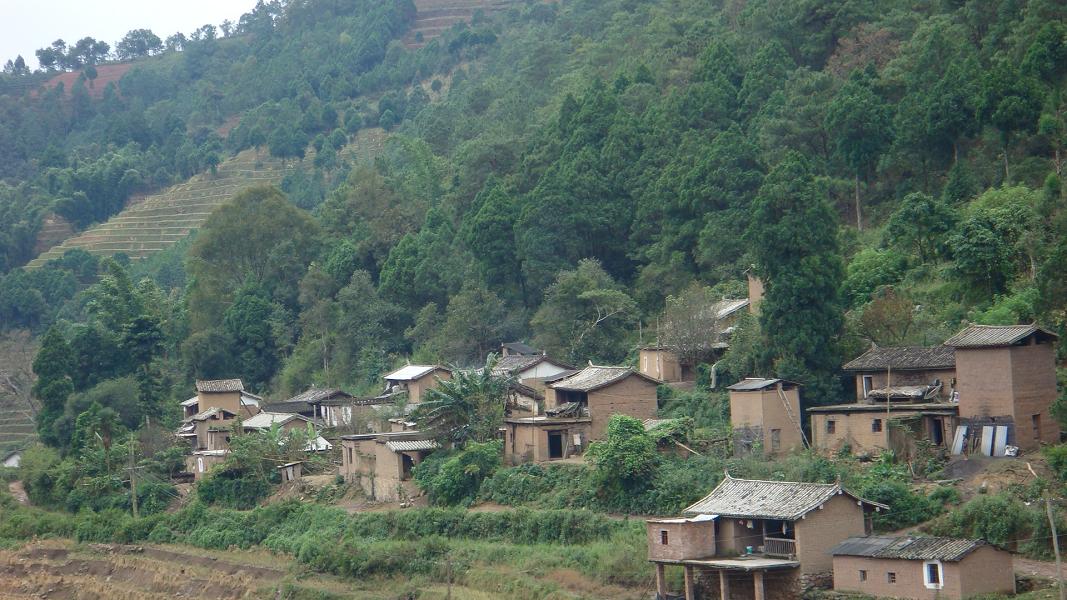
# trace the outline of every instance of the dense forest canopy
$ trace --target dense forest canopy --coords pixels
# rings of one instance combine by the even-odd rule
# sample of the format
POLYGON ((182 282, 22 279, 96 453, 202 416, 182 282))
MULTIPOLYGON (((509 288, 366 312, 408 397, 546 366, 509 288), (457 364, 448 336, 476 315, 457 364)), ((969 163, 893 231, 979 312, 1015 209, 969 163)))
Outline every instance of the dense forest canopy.
POLYGON ((162 43, 152 32, 134 31, 116 47, 115 59, 134 61, 118 83, 94 90, 94 64, 113 55, 53 48, 48 69, 80 69, 72 89, 38 87, 45 77, 12 65, 0 78, 0 273, 0 324, 44 333, 42 355, 63 356, 67 367, 39 372, 39 396, 62 446, 75 440, 80 409, 97 402, 139 416, 182 400, 192 377, 242 377, 250 388, 281 396, 315 383, 371 391, 380 373, 402 360, 478 365, 501 340, 525 339, 565 361, 625 363, 638 343, 652 341, 667 299, 742 297, 746 272, 764 279, 768 292, 759 320, 745 320, 719 372, 725 378, 776 374, 806 383, 806 402, 840 400, 838 366, 870 344, 939 344, 964 321, 995 323, 1038 322, 1063 332, 1066 319, 1067 214, 1061 177, 1067 132, 1067 7, 1049 0, 946 1, 921 4, 859 0, 722 0, 576 0, 558 3, 514 2, 501 11, 481 12, 418 49, 402 42, 417 12, 411 0, 296 0, 264 3, 221 33, 212 26, 162 43), (216 212, 194 240, 135 264, 73 252, 43 268, 26 271, 43 215, 53 211, 81 228, 115 215, 130 197, 211 170, 229 155, 254 146, 286 159, 315 152, 315 163, 288 176, 279 189, 253 187, 216 212), (341 152, 357 132, 382 127, 388 139, 372 161, 355 162, 341 152), (116 380, 136 381, 136 398, 99 391, 116 380))

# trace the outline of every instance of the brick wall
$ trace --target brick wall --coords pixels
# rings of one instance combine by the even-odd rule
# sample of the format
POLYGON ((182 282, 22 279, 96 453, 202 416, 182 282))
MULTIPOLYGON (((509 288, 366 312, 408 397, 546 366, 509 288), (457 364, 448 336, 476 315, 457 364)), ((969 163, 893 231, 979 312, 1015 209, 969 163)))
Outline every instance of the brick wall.
POLYGON ((1012 372, 1012 387, 1014 399, 1014 419, 1016 427, 1016 442, 1022 449, 1034 449, 1041 443, 1056 443, 1059 439, 1059 428, 1056 420, 1050 413, 1051 404, 1057 398, 1055 362, 1054 350, 1051 344, 1037 344, 1010 348, 1012 372), (1035 437, 1033 421, 1033 415, 1039 415, 1038 430, 1035 437))
POLYGON ((614 384, 588 393, 588 408, 592 420, 591 435, 593 440, 604 439, 608 419, 615 414, 625 414, 641 420, 655 418, 657 409, 656 384, 637 375, 631 375, 614 384))
POLYGON ((849 537, 865 535, 864 512, 855 499, 845 494, 840 494, 830 499, 819 509, 813 510, 794 524, 798 559, 801 563, 801 573, 813 573, 832 570, 833 561, 829 551, 835 546, 849 537))
POLYGON ((647 533, 648 555, 650 560, 681 560, 703 558, 713 556, 715 552, 714 520, 695 522, 670 523, 662 521, 648 521, 646 527, 647 533), (662 544, 664 531, 667 535, 667 544, 662 544))
POLYGON ((1010 348, 957 348, 956 355, 960 414, 961 418, 1000 416, 1014 414, 1011 400, 1013 393, 1013 373, 1010 348))
POLYGON ((955 563, 960 571, 958 575, 962 588, 962 597, 967 598, 981 594, 1000 593, 1015 594, 1015 580, 1013 568, 1013 558, 1010 553, 990 546, 986 546, 976 550, 959 563, 955 563))
POLYGON ((956 376, 956 369, 948 369, 946 370, 902 371, 893 371, 889 374, 884 370, 862 372, 856 373, 855 377, 857 402, 865 400, 863 382, 864 376, 871 376, 871 389, 881 389, 886 387, 887 381, 891 381, 893 386, 916 385, 929 385, 936 379, 940 379, 943 384, 938 396, 942 399, 948 399, 952 391, 952 383, 956 376))
POLYGON ((987 546, 976 550, 959 562, 942 562, 943 587, 939 590, 926 588, 924 581, 925 560, 899 560, 844 556, 838 556, 833 559, 834 587, 836 591, 852 591, 879 597, 904 598, 920 600, 959 600, 985 594, 1004 593, 1015 593, 1015 580, 1010 553, 987 546), (892 571, 896 576, 895 583, 889 583, 888 575, 892 571), (866 571, 866 581, 861 581, 860 570, 866 571))
POLYGON ((858 454, 874 452, 887 447, 887 426, 885 413, 854 412, 830 414, 824 413, 812 413, 811 418, 812 445, 819 450, 829 452, 836 452, 846 444, 850 445, 853 453, 858 454), (882 431, 878 432, 872 431, 874 419, 881 419, 882 431), (827 433, 827 421, 834 421, 834 433, 827 433))

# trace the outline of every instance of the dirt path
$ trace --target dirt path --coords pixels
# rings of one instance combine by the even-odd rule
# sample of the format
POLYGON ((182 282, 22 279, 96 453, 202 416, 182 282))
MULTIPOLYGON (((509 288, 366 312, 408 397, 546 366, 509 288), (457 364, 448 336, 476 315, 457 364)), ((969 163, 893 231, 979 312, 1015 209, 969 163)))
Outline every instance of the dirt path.
POLYGON ((21 481, 13 481, 8 484, 8 490, 18 503, 25 505, 29 505, 29 499, 27 494, 21 481))
POLYGON ((1056 563, 1049 561, 1040 561, 1016 556, 1013 561, 1014 565, 1014 570, 1018 573, 1055 580, 1057 577, 1056 563))

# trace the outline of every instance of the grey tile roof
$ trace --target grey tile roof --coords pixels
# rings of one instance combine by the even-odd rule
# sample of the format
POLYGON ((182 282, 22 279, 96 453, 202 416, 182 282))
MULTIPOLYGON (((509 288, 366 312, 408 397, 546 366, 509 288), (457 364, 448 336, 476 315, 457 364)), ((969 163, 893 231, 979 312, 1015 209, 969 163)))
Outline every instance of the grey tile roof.
POLYGON ((540 353, 538 350, 526 344, 519 342, 502 343, 502 348, 506 349, 511 352, 522 355, 539 355, 540 353))
POLYGON ((386 447, 393 452, 420 451, 427 451, 439 448, 437 442, 433 440, 408 440, 404 441, 389 441, 385 442, 386 447))
POLYGON ((566 378, 550 384, 554 389, 585 392, 593 391, 613 384, 631 376, 637 376, 656 384, 662 383, 629 367, 601 366, 595 366, 591 365, 566 378))
MULTIPOLYGON (((900 402, 902 403, 892 403, 889 409, 889 414, 893 416, 908 416, 920 412, 934 412, 939 414, 950 413, 958 413, 959 404, 950 402, 936 402, 914 403, 900 402)), ((873 404, 867 403, 852 403, 848 404, 829 405, 806 408, 807 413, 825 413, 829 414, 859 412, 878 412, 886 415, 887 409, 884 403, 873 404)))
POLYGON ((728 475, 709 495, 682 511, 684 515, 711 514, 727 517, 786 520, 797 520, 839 494, 846 494, 873 507, 888 508, 880 504, 864 500, 846 491, 838 484, 830 484, 734 479, 728 475))
POLYGON ((1034 334, 1040 334, 1045 340, 1054 340, 1059 338, 1056 334, 1032 324, 1030 325, 998 326, 972 325, 948 339, 944 345, 959 348, 970 348, 1008 346, 1013 345, 1034 334))
POLYGON ((499 376, 516 375, 543 362, 547 362, 565 370, 574 370, 571 366, 554 360, 544 355, 524 355, 522 356, 507 356, 499 358, 496 365, 493 370, 493 375, 499 376))
POLYGON ((307 390, 287 400, 286 402, 304 402, 310 404, 319 403, 340 396, 349 399, 354 397, 341 390, 330 388, 322 388, 312 387, 307 390))
POLYGON ((243 384, 240 379, 228 379, 224 380, 197 380, 195 384, 197 392, 235 392, 244 391, 243 384))
POLYGON ((738 391, 753 391, 760 390, 775 386, 777 383, 782 382, 786 388, 794 387, 798 385, 794 382, 778 379, 751 378, 747 378, 726 388, 729 390, 738 391))
POLYGON ((213 417, 217 414, 230 415, 232 418, 238 415, 227 410, 215 407, 211 407, 189 418, 188 421, 202 421, 207 420, 213 417))
POLYGON ((308 419, 299 414, 289 413, 268 412, 264 411, 257 414, 243 421, 242 425, 246 429, 268 429, 275 423, 282 425, 296 419, 302 420, 306 422, 308 419))
POLYGON ((955 368, 955 349, 945 345, 929 347, 915 346, 893 347, 873 347, 862 355, 847 363, 842 368, 846 371, 883 371, 890 368, 894 370, 913 370, 946 369, 955 368))
POLYGON ((835 556, 855 556, 888 559, 921 560, 937 560, 949 562, 959 561, 975 550, 988 544, 982 540, 935 537, 894 536, 868 536, 848 538, 833 548, 830 553, 835 556))

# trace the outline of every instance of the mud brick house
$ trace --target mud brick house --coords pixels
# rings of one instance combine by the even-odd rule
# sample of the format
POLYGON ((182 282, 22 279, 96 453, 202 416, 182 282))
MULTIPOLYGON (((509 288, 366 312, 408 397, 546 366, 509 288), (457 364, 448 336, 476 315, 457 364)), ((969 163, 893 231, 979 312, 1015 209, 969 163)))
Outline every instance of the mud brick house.
MULTIPOLYGON (((697 373, 695 361, 681 357, 677 350, 667 345, 655 344, 642 347, 639 351, 639 371, 643 374, 666 383, 695 382, 697 373)), ((712 338, 704 350, 706 358, 713 359, 721 354, 729 346, 728 342, 739 317, 750 304, 748 299, 724 299, 710 306, 708 310, 713 313, 717 331, 709 332, 712 338)))
POLYGON ((855 376, 857 402, 872 400, 899 400, 940 402, 950 400, 956 384, 955 351, 952 347, 942 345, 930 347, 913 346, 905 347, 873 347, 862 355, 844 365, 842 370, 855 376))
POLYGON ((451 379, 451 371, 444 367, 433 365, 408 365, 384 376, 386 383, 385 393, 378 397, 382 399, 393 398, 401 394, 406 394, 408 403, 416 404, 421 402, 426 391, 437 386, 438 379, 451 379))
POLYGON ((425 434, 415 431, 389 433, 346 435, 341 436, 342 452, 342 465, 339 473, 349 482, 358 482, 366 495, 377 502, 402 501, 418 495, 419 491, 412 478, 412 469, 440 446, 425 434))
POLYGON ((951 402, 933 403, 891 403, 887 406, 884 402, 880 404, 862 403, 813 407, 807 410, 811 420, 811 446, 822 453, 835 453, 848 448, 853 455, 873 455, 885 450, 892 450, 902 457, 912 456, 918 442, 927 442, 937 447, 948 449, 956 426, 958 406, 951 402))
POLYGON ((546 412, 559 414, 580 413, 591 418, 591 439, 601 439, 605 434, 608 419, 615 414, 629 415, 641 420, 655 418, 657 409, 657 389, 661 382, 627 367, 603 366, 590 365, 577 373, 548 385, 545 394, 546 412))
POLYGON ((986 594, 1015 594, 1015 581, 1011 554, 979 540, 902 536, 851 537, 832 549, 834 589, 838 591, 855 592, 879 598, 935 599, 960 600, 986 594))
POLYGON ((805 443, 801 424, 802 414, 800 408, 799 387, 796 383, 779 379, 748 378, 728 387, 735 452, 740 455, 748 454, 758 447, 765 455, 777 455, 804 448, 805 443))
POLYGON ((848 538, 870 534, 870 513, 887 508, 851 494, 839 485, 734 479, 728 475, 708 496, 684 510, 681 518, 647 520, 648 557, 656 566, 657 597, 668 598, 665 572, 668 567, 681 566, 684 572, 684 596, 686 600, 701 598, 742 599, 795 598, 808 581, 827 578, 833 567, 830 550, 848 538))
POLYGON ((603 439, 608 421, 613 414, 625 414, 643 421, 656 418, 657 402, 656 390, 660 382, 626 367, 591 366, 567 376, 563 374, 548 378, 544 398, 544 414, 524 416, 514 413, 505 420, 505 458, 512 464, 534 461, 538 462, 567 458, 583 453, 591 440, 603 439))
POLYGON ((181 403, 183 410, 184 418, 188 419, 211 408, 218 408, 226 410, 233 414, 248 417, 258 413, 263 402, 262 398, 244 390, 243 384, 240 379, 229 379, 227 380, 199 380, 195 382, 197 395, 181 403))
POLYGON ((1051 403, 1057 398, 1055 348, 1058 338, 1055 334, 1034 325, 1000 326, 972 325, 946 341, 945 346, 955 348, 960 425, 952 451, 980 451, 985 455, 1004 456, 1007 446, 1015 446, 1025 451, 1037 449, 1041 443, 1057 443, 1060 432, 1058 424, 1050 412, 1051 403))
POLYGON ((517 382, 539 389, 544 389, 546 379, 551 379, 561 374, 567 374, 576 372, 574 367, 553 359, 543 354, 529 354, 519 355, 511 354, 500 357, 493 369, 493 375, 510 378, 517 382))

